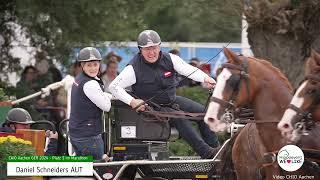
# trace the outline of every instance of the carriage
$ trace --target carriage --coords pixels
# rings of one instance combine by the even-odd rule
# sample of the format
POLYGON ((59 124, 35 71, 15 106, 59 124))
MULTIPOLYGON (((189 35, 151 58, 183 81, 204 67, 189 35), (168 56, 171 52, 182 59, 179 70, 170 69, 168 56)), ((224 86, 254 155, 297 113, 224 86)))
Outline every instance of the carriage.
MULTIPOLYGON (((228 144, 229 140, 225 141, 217 155, 212 159, 201 159, 197 156, 188 157, 170 156, 169 151, 169 141, 175 141, 179 136, 177 130, 170 127, 167 121, 157 121, 151 120, 142 114, 139 114, 127 105, 117 100, 112 100, 112 111, 104 114, 104 118, 103 136, 106 143, 105 153, 112 159, 108 162, 102 161, 95 161, 93 164, 94 168, 93 173, 96 179, 133 179, 138 176, 141 179, 207 179, 216 179, 220 177, 217 174, 216 169, 220 161, 218 157, 226 145, 228 144), (131 169, 135 170, 134 174, 130 173, 131 169)), ((57 126, 47 120, 48 125, 46 129, 57 130, 59 134, 59 155, 75 155, 69 140, 67 127, 68 119, 66 118, 60 122, 57 126)), ((44 92, 39 92, 13 102, 15 104, 41 95, 44 92)), ((48 86, 51 90, 57 89, 65 84, 59 82, 48 86)), ((231 133, 235 133, 237 129, 242 127, 242 125, 233 125, 231 133)), ((49 110, 58 110, 52 108, 49 110)), ((40 123, 47 123, 45 121, 40 123)))
MULTIPOLYGON (((238 179, 248 179, 271 178, 273 174, 278 174, 282 171, 275 162, 276 151, 280 147, 285 144, 281 135, 277 130, 277 125, 286 107, 289 103, 292 96, 290 84, 280 71, 265 61, 254 58, 240 57, 236 55, 226 48, 225 53, 228 58, 229 62, 222 67, 229 70, 224 72, 225 77, 231 77, 228 86, 229 90, 221 89, 227 98, 222 99, 214 94, 205 119, 214 128, 221 127, 230 129, 231 133, 245 125, 234 124, 240 122, 249 123, 241 132, 232 137, 232 141, 227 140, 218 153, 213 159, 206 160, 202 160, 197 157, 170 157, 168 150, 168 143, 170 135, 174 135, 164 122, 157 122, 146 119, 142 114, 138 114, 128 106, 118 101, 113 101, 113 108, 114 118, 110 118, 108 113, 105 123, 104 137, 107 143, 106 153, 112 158, 112 162, 94 162, 94 176, 98 179, 134 179, 136 174, 130 176, 129 169, 137 170, 137 174, 143 179, 184 179, 188 178, 195 179, 215 179, 224 178, 228 179, 225 175, 222 177, 219 176, 222 164, 226 165, 225 159, 220 159, 220 154, 228 151, 229 156, 224 156, 235 166, 227 168, 230 178, 235 178, 234 170, 238 179), (251 107, 255 109, 254 119, 242 119, 234 115, 236 111, 235 109, 245 104, 250 104, 251 101, 251 107), (258 81, 257 78, 273 79, 268 84, 264 84, 262 80, 258 81), (283 91, 277 91, 279 87, 283 91), (260 98, 264 98, 262 103, 260 98), (265 116, 269 118, 264 120, 265 116)), ((68 135, 66 125, 68 120, 64 120, 59 126, 59 131, 64 135, 66 143, 68 143, 68 135)), ((317 173, 320 171, 313 169, 312 159, 310 164, 305 166, 303 174, 311 172, 317 173)), ((308 136, 303 139, 309 139, 313 148, 317 143, 314 138, 308 136)), ((72 156, 72 150, 68 152, 72 156)), ((219 87, 219 78, 217 86, 219 87)), ((307 143, 302 146, 306 147, 307 143)))
POLYGON ((216 156, 212 159, 201 159, 197 156, 187 157, 170 156, 169 151, 169 142, 178 138, 178 133, 176 129, 170 127, 167 121, 153 121, 141 114, 139 114, 127 105, 115 99, 112 103, 113 111, 107 114, 105 128, 106 126, 104 137, 107 143, 106 153, 111 157, 112 161, 108 162, 94 162, 94 176, 98 179, 133 179, 138 176, 141 179, 215 179, 219 178, 216 172, 216 168, 220 161, 218 156, 229 140, 226 141, 216 156), (112 113, 114 118, 110 118, 112 113))

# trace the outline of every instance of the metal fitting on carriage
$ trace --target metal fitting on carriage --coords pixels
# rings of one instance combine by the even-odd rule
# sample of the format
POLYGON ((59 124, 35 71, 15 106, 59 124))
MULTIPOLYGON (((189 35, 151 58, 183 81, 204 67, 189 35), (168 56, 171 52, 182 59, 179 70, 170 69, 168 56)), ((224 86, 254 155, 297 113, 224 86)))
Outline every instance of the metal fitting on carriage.
POLYGON ((231 135, 232 136, 239 131, 246 125, 242 124, 237 124, 233 122, 232 122, 227 130, 231 135))

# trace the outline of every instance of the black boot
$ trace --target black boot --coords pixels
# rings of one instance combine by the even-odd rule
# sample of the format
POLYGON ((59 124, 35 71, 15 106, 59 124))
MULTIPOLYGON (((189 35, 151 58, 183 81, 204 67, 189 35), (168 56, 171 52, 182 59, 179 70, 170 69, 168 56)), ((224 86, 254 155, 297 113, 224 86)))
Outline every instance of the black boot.
POLYGON ((222 147, 218 146, 220 147, 210 148, 209 151, 205 154, 206 155, 201 158, 205 159, 213 159, 220 149, 222 147))

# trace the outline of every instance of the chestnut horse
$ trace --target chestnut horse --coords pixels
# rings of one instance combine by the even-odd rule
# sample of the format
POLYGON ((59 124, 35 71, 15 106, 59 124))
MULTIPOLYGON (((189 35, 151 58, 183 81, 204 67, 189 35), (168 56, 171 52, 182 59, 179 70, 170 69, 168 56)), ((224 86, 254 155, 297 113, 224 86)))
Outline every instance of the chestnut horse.
MULTIPOLYGON (((235 171, 237 179, 250 179, 254 180, 263 178, 263 176, 268 179, 274 179, 276 175, 291 174, 281 170, 275 160, 275 153, 283 147, 286 143, 282 137, 280 132, 277 128, 277 124, 281 118, 292 97, 292 88, 286 77, 280 71, 267 61, 250 57, 239 56, 228 49, 224 47, 224 53, 228 61, 222 65, 222 69, 217 78, 217 83, 215 88, 205 117, 205 121, 213 131, 225 131, 233 120, 232 115, 235 108, 247 106, 254 110, 254 121, 248 123, 239 133, 235 138, 231 151, 231 158, 235 171), (271 161, 265 161, 266 157, 270 157, 271 161)), ((295 173, 305 174, 306 173, 296 171, 295 173)))
POLYGON ((320 137, 320 133, 319 129, 320 123, 320 55, 316 51, 312 50, 311 55, 307 60, 305 66, 305 79, 299 87, 296 92, 282 118, 278 125, 278 129, 280 130, 282 134, 289 142, 293 142, 295 143, 299 141, 303 135, 309 135, 313 137, 320 137))

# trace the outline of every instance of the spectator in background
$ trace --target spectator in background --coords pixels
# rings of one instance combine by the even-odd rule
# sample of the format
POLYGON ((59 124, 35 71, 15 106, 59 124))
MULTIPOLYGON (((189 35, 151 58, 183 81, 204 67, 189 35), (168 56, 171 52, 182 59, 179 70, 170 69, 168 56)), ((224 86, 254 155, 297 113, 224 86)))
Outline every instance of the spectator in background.
MULTIPOLYGON (((50 121, 56 124, 58 124, 60 120, 61 120, 65 117, 60 117, 60 112, 56 106, 57 106, 57 90, 53 91, 51 91, 49 96, 43 97, 42 98, 38 100, 36 108, 41 114, 44 118, 43 119, 50 121)), ((39 55, 40 56, 36 56, 37 60, 35 65, 38 72, 37 85, 36 91, 41 91, 41 88, 44 88, 50 84, 54 83, 54 75, 56 76, 55 79, 58 80, 62 77, 57 76, 57 74, 52 74, 49 70, 50 66, 48 61, 49 61, 47 56, 39 55), (44 58, 42 59, 39 58, 44 58)), ((40 124, 42 125, 37 125, 37 129, 38 128, 44 129, 46 125, 40 124)), ((61 76, 60 72, 59 73, 61 76)))
POLYGON ((199 59, 195 57, 191 59, 190 60, 189 64, 195 67, 200 68, 200 64, 201 64, 199 59))
POLYGON ((105 72, 102 73, 102 76, 101 76, 104 83, 105 89, 106 92, 110 92, 108 87, 113 80, 115 79, 118 74, 118 61, 116 59, 112 58, 107 61, 107 64, 105 72))
POLYGON ((112 51, 108 53, 105 58, 105 63, 106 63, 111 60, 114 61, 118 61, 116 62, 120 63, 122 59, 122 57, 118 55, 112 51))
MULTIPOLYGON (((33 94, 37 92, 37 82, 36 84, 37 76, 37 69, 33 66, 30 65, 25 67, 21 75, 21 78, 16 87, 16 95, 17 99, 33 94)), ((32 116, 34 120, 38 120, 42 119, 42 117, 35 107, 38 103, 39 98, 34 98, 20 103, 19 103, 18 107, 21 107, 27 110, 32 116)))
POLYGON ((180 57, 181 55, 179 50, 177 49, 171 49, 169 52, 169 53, 174 54, 180 57))
POLYGON ((82 72, 81 64, 80 63, 76 61, 76 62, 73 63, 70 69, 70 73, 69 71, 70 75, 72 75, 74 77, 75 77, 82 72))
POLYGON ((43 59, 44 60, 37 61, 35 65, 36 68, 38 72, 37 84, 38 84, 37 90, 40 91, 41 89, 54 82, 53 79, 52 75, 53 74, 49 73, 49 64, 47 60, 43 59))
POLYGON ((62 80, 62 75, 59 69, 53 64, 51 65, 50 66, 48 70, 49 73, 51 74, 53 82, 58 82, 62 80))

